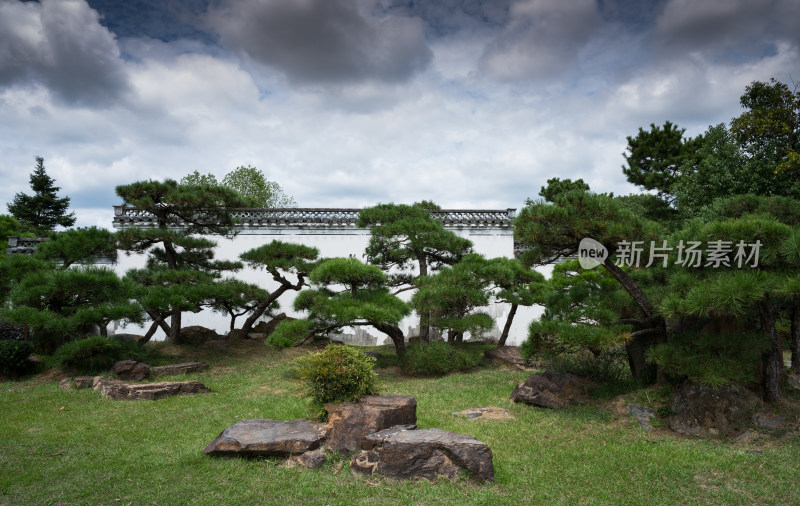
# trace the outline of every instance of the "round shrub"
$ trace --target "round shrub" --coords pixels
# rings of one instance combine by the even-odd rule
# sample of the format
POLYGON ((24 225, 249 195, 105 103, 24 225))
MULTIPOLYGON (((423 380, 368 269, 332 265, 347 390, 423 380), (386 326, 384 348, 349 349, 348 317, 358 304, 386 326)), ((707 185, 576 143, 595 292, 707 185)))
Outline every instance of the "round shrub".
POLYGON ((311 324, 308 320, 298 319, 296 320, 288 320, 282 321, 266 339, 267 344, 280 349, 289 347, 306 338, 311 328, 311 324))
POLYGON ((118 361, 128 359, 140 361, 147 361, 151 354, 142 346, 134 342, 126 342, 112 338, 100 336, 93 336, 70 342, 62 346, 54 353, 52 362, 55 367, 77 370, 88 373, 95 373, 110 369, 118 361))
POLYGON ((31 342, 14 340, 0 340, 0 373, 9 376, 19 376, 24 374, 30 370, 30 363, 26 360, 34 352, 34 348, 31 342))
POLYGON ((377 376, 373 369, 376 358, 366 355, 352 346, 330 344, 322 351, 298 358, 295 362, 298 376, 305 384, 307 388, 307 392, 316 408, 321 408, 326 403, 338 403, 348 401, 355 402, 363 395, 377 393, 377 376))
POLYGON ((432 342, 430 343, 420 343, 409 347, 404 358, 403 369, 412 376, 442 376, 455 371, 467 370, 479 363, 481 359, 480 354, 471 353, 465 350, 457 348, 447 343, 441 342, 432 342))

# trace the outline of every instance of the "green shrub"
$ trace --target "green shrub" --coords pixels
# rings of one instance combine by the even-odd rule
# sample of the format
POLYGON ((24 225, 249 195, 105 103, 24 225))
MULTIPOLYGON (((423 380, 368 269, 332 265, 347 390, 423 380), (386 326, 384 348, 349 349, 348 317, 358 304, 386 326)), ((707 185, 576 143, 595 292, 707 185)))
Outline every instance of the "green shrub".
POLYGON ((34 352, 34 348, 31 342, 15 340, 0 340, 0 373, 9 376, 19 376, 24 374, 30 370, 31 366, 27 359, 34 352))
POLYGON ((308 320, 300 319, 295 320, 286 320, 280 323, 275 329, 266 339, 267 344, 280 349, 292 346, 299 341, 306 338, 311 328, 311 324, 308 320))
POLYGON ((442 376, 455 371, 467 370, 479 363, 481 359, 481 353, 471 353, 464 349, 458 348, 443 342, 432 342, 415 344, 409 347, 404 358, 403 369, 412 376, 442 376))
POLYGON ((574 351, 551 355, 547 357, 553 369, 561 372, 573 374, 603 383, 608 382, 619 382, 626 381, 631 379, 630 367, 627 361, 627 355, 623 346, 616 346, 604 350, 597 355, 585 350, 574 351))
POLYGON ((307 388, 306 394, 311 397, 314 407, 318 409, 320 414, 325 414, 321 409, 325 403, 338 403, 348 401, 354 402, 363 395, 377 393, 376 381, 377 376, 373 369, 375 362, 375 358, 366 355, 354 347, 343 345, 336 345, 330 344, 322 351, 298 358, 295 362, 298 376, 305 384, 307 388))
POLYGON ((154 357, 154 353, 146 348, 134 342, 128 342, 101 336, 93 336, 70 342, 60 347, 54 354, 52 358, 52 364, 57 368, 74 369, 87 373, 95 373, 110 369, 119 360, 131 359, 139 361, 146 362, 154 357))

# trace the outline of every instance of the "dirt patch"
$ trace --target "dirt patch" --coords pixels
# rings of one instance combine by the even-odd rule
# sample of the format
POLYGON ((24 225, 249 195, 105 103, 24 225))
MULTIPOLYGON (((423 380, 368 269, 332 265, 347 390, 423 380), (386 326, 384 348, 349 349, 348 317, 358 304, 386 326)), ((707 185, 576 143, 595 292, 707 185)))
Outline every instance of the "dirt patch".
POLYGON ((492 406, 486 406, 484 407, 474 408, 452 413, 453 416, 463 416, 469 419, 483 419, 494 420, 515 418, 510 413, 508 409, 492 406))

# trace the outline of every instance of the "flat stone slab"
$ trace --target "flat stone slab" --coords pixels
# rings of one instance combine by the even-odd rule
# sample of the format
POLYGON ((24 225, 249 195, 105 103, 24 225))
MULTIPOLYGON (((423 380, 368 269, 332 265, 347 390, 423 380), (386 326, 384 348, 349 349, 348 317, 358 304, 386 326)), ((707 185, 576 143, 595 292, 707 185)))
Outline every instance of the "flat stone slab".
POLYGON ((162 366, 155 366, 150 368, 150 376, 153 377, 184 374, 194 372, 199 372, 208 368, 207 364, 200 362, 186 362, 184 363, 174 364, 162 366))
POLYGON ((353 457, 349 466, 354 474, 379 474, 398 479, 421 479, 434 480, 440 476, 453 480, 457 479, 462 471, 466 471, 475 479, 481 481, 491 481, 494 477, 492 453, 488 446, 474 437, 433 428, 422 430, 407 430, 389 429, 367 436, 369 450, 365 450, 353 457))
POLYGON ((410 396, 362 396, 357 403, 347 402, 339 404, 327 404, 323 407, 328 413, 328 425, 329 429, 326 443, 329 447, 338 451, 354 451, 363 449, 364 440, 367 435, 398 425, 416 425, 416 400, 410 396))
POLYGON ((246 457, 298 455, 319 448, 325 438, 326 432, 324 424, 301 419, 289 421, 282 421, 270 419, 250 419, 235 423, 227 428, 205 447, 203 453, 216 456, 241 456, 246 457))
POLYGON ((93 389, 99 391, 104 395, 112 399, 123 400, 156 400, 167 397, 181 395, 186 395, 210 392, 210 389, 200 382, 164 382, 140 384, 132 384, 119 381, 106 380, 98 378, 94 381, 93 389))

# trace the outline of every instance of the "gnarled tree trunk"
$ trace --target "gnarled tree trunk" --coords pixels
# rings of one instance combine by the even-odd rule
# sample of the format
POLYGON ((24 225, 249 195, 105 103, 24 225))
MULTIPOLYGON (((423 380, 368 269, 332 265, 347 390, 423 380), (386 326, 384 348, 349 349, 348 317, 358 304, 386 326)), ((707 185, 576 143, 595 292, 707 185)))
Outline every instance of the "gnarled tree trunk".
POLYGON ((655 382, 658 375, 657 365, 648 363, 646 359, 646 352, 651 346, 666 341, 666 324, 663 318, 655 314, 655 310, 647 297, 635 281, 617 266, 609 256, 602 265, 620 283, 634 300, 646 318, 641 321, 647 323, 646 327, 636 329, 632 335, 632 340, 625 346, 632 375, 636 380, 646 384, 655 382))

